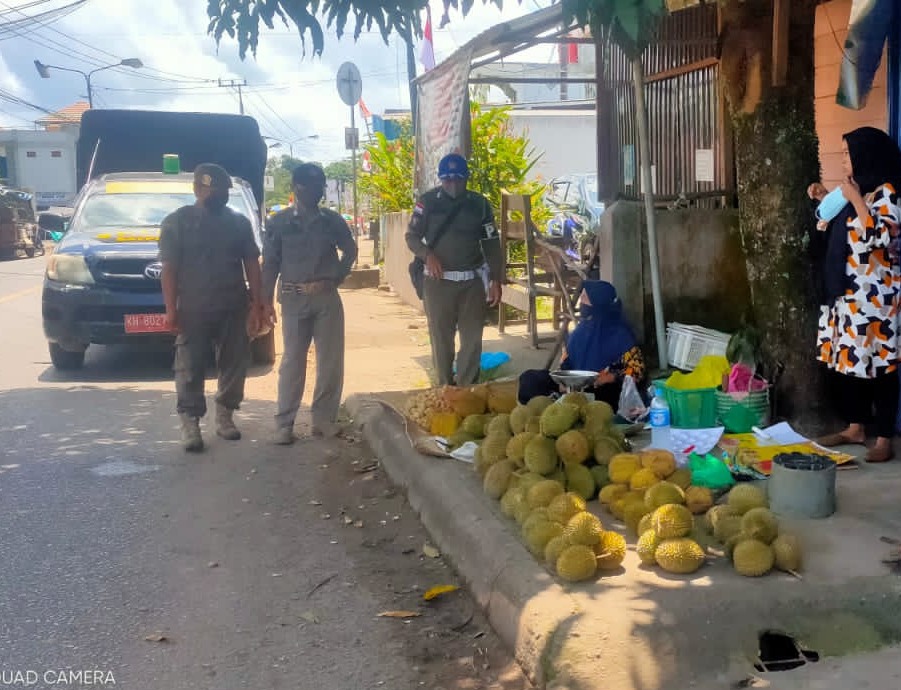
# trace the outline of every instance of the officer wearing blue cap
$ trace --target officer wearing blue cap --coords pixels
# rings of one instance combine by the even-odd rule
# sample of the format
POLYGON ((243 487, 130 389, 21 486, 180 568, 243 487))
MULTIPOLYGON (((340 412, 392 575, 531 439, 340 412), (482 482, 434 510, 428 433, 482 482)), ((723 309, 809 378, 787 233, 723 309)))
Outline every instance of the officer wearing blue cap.
POLYGON ((450 154, 441 159, 438 170, 440 185, 422 195, 415 206, 406 237, 409 248, 425 265, 422 295, 431 339, 433 362, 440 385, 469 385, 478 383, 486 305, 496 306, 500 301, 503 266, 498 233, 495 228, 492 207, 487 197, 466 188, 469 172, 466 159, 458 154, 450 154), (459 330, 460 350, 457 356, 456 378, 454 374, 455 335, 459 330))

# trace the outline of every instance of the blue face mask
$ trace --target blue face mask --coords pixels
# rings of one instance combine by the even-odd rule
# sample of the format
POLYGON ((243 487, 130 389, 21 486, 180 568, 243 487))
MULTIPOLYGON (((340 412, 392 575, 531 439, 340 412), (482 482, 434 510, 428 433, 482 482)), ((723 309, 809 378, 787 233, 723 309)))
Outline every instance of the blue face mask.
POLYGON ((820 203, 816 211, 816 216, 820 221, 830 222, 841 212, 848 202, 843 195, 840 187, 837 187, 827 194, 820 203))

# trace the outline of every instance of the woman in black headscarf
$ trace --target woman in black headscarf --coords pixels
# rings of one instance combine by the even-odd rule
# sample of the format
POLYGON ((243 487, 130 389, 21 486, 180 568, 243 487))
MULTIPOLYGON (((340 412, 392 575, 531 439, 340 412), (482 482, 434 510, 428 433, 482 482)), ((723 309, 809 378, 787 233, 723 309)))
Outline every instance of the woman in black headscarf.
MULTIPOLYGON (((866 439, 864 424, 874 418, 877 438, 865 457, 870 462, 885 462, 893 457, 892 445, 899 399, 898 359, 899 355, 898 313, 901 275, 895 250, 901 216, 897 192, 901 189, 901 152, 895 142, 881 130, 865 127, 844 134, 842 148, 845 179, 839 190, 845 204, 831 219, 822 218, 822 209, 828 203, 822 186, 812 185, 809 192, 812 197, 821 199, 819 229, 826 231, 821 244, 820 271, 821 312, 818 333, 818 358, 833 372, 836 398, 848 427, 844 431, 819 439, 822 445, 864 444, 866 439)), ((834 191, 829 200, 833 201, 840 194, 834 191)), ((840 198, 834 207, 842 206, 840 198)))

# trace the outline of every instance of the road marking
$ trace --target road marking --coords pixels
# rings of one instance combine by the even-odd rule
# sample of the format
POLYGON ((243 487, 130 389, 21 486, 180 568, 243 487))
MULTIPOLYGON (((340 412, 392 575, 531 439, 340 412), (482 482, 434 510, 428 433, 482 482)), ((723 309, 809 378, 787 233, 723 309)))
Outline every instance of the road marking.
POLYGON ((27 289, 16 292, 0 297, 0 304, 20 298, 30 294, 32 294, 41 290, 41 286, 31 288, 27 289))

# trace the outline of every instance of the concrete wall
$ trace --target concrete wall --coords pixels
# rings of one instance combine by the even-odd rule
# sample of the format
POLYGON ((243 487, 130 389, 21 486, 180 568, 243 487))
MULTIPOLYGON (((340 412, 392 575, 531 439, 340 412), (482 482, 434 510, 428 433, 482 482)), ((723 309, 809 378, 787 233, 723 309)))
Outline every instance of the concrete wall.
POLYGON ((835 99, 843 53, 842 49, 847 33, 852 0, 832 0, 817 7, 815 30, 815 91, 816 123, 819 140, 823 183, 830 189, 842 182, 841 161, 841 135, 862 126, 871 126, 887 130, 888 119, 886 60, 884 56, 875 77, 872 90, 867 99, 866 107, 859 111, 844 108, 836 104, 835 99))
POLYGON ((510 126, 516 134, 528 138, 530 144, 541 157, 531 172, 531 176, 538 176, 547 181, 554 177, 577 173, 589 173, 597 171, 596 144, 596 116, 594 111, 538 110, 515 110, 510 113, 510 126))
MULTIPOLYGON (((745 261, 738 228, 738 216, 735 210, 688 209, 676 211, 658 210, 656 215, 662 292, 665 321, 699 325, 727 332, 736 331, 751 303, 745 261)), ((600 277, 614 284, 624 303, 624 309, 648 358, 655 359, 654 318, 646 227, 642 204, 618 201, 602 215, 600 231, 601 249, 600 277)))
POLYGON ((413 256, 406 244, 404 237, 409 222, 410 214, 406 212, 388 214, 383 217, 385 245, 383 249, 385 278, 387 283, 403 302, 422 311, 422 302, 418 299, 410 280, 408 268, 413 256))

